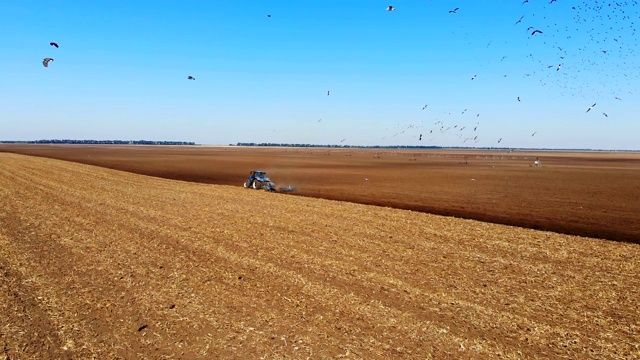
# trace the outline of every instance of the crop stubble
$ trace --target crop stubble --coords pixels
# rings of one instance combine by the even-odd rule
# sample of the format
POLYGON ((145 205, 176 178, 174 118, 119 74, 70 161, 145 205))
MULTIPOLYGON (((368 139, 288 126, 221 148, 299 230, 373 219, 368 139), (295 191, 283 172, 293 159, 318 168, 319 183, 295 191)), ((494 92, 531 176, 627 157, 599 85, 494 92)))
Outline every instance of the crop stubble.
POLYGON ((0 153, 0 313, 9 315, 0 329, 0 344, 8 358, 189 358, 322 358, 343 356, 349 358, 387 358, 391 356, 413 358, 632 358, 640 356, 640 311, 636 305, 640 294, 640 249, 637 245, 578 237, 379 207, 245 190, 241 188, 161 179, 62 161, 0 153))

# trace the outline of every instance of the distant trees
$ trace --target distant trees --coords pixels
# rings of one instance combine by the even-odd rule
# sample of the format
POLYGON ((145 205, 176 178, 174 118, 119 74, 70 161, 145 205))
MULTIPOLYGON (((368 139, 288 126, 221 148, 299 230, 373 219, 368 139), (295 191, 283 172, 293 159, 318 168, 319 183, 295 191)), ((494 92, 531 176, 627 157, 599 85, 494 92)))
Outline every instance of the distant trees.
POLYGON ((332 145, 285 143, 269 143, 239 142, 235 144, 229 144, 229 146, 244 146, 267 147, 295 147, 318 148, 360 148, 383 149, 441 149, 464 150, 480 150, 503 151, 514 151, 518 150, 527 151, 533 150, 540 151, 591 151, 614 152, 640 152, 639 150, 626 150, 622 149, 614 150, 590 149, 574 148, 519 148, 497 147, 475 147, 453 146, 429 146, 407 145, 373 145, 369 146, 355 145, 332 145))
MULTIPOLYGON (((370 146, 348 145, 331 145, 311 144, 277 143, 244 143, 238 142, 235 146, 247 146, 280 147, 306 147, 329 148, 383 148, 387 149, 391 148, 400 149, 414 149, 418 148, 425 149, 436 149, 442 147, 436 146, 422 146, 400 145, 392 145, 388 146, 376 145, 370 146)), ((233 146, 231 143, 230 146, 233 146)))
POLYGON ((14 143, 37 144, 95 144, 102 145, 100 144, 121 145, 196 145, 196 142, 172 141, 160 141, 138 140, 82 140, 60 139, 48 139, 46 140, 18 141, 0 141, 0 143, 14 143))

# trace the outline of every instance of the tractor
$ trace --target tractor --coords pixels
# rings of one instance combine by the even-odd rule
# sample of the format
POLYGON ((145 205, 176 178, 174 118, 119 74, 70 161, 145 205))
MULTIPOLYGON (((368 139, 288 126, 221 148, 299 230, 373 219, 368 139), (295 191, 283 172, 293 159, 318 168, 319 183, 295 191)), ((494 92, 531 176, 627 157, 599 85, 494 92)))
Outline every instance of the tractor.
POLYGON ((267 191, 276 191, 275 184, 266 176, 266 172, 258 170, 250 171, 250 177, 244 182, 244 187, 247 188, 259 189, 263 189, 267 191))

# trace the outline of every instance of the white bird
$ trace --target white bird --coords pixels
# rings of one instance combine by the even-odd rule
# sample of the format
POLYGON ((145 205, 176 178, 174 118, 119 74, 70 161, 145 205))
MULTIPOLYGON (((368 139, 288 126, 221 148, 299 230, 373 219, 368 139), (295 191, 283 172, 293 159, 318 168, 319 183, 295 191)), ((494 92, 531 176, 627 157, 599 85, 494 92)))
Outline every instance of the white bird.
POLYGON ((477 75, 473 75, 471 79, 471 80, 475 80, 475 79, 477 75))
POLYGON ((557 68, 557 72, 558 71, 561 69, 562 65, 563 64, 559 64, 557 68))
POLYGON ((395 7, 393 6, 389 5, 386 10, 389 11, 394 11, 395 9, 395 7))

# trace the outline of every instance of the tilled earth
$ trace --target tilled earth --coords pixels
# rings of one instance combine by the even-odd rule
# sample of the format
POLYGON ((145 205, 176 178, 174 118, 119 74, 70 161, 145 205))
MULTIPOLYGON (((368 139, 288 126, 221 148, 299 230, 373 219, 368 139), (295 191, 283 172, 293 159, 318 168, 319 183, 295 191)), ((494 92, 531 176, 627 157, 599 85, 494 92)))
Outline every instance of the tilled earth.
MULTIPOLYGON (((237 186, 223 186, 163 179, 58 160, 0 153, 0 315, 0 353, 7 359, 84 359, 91 358, 186 359, 209 358, 405 358, 428 359, 504 358, 511 359, 544 358, 632 359, 640 357, 640 245, 567 235, 383 207, 247 190, 237 186)), ((369 179, 377 179, 372 168, 369 179)))
POLYGON ((281 186, 292 185, 298 187, 297 195, 383 206, 582 236, 640 243, 640 153, 531 151, 525 152, 491 151, 471 151, 360 149, 317 149, 295 148, 154 146, 0 145, 0 150, 67 160, 171 179, 226 185, 241 186, 251 170, 259 169, 267 171, 272 180, 281 186), (536 156, 543 162, 541 167, 532 167, 536 156))

